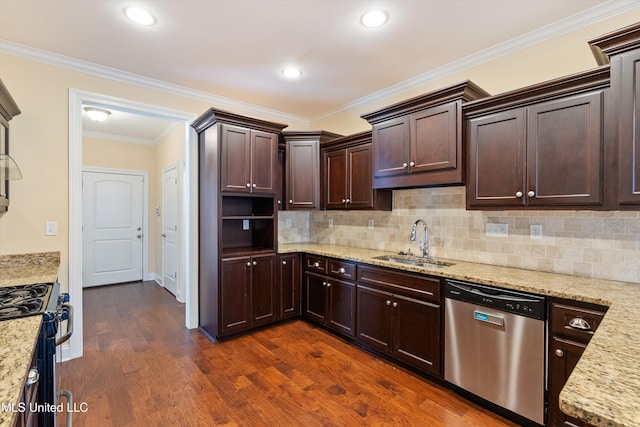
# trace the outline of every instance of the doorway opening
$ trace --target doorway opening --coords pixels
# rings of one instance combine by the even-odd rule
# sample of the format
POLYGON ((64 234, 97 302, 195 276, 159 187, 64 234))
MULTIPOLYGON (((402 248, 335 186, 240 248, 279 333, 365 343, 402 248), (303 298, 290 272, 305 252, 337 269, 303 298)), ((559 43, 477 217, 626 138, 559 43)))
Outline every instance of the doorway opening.
POLYGON ((89 105, 148 116, 176 122, 183 132, 184 150, 184 179, 180 189, 181 196, 179 200, 181 215, 179 227, 181 226, 179 263, 182 267, 176 272, 177 283, 184 283, 185 317, 185 327, 195 329, 198 325, 197 262, 198 258, 197 175, 197 136, 189 124, 197 117, 191 113, 99 94, 70 89, 69 99, 69 292, 74 306, 75 332, 67 345, 62 346, 59 360, 66 360, 82 356, 83 351, 82 310, 82 270, 83 256, 82 252, 83 224, 82 199, 82 142, 83 136, 82 123, 83 105, 89 105))

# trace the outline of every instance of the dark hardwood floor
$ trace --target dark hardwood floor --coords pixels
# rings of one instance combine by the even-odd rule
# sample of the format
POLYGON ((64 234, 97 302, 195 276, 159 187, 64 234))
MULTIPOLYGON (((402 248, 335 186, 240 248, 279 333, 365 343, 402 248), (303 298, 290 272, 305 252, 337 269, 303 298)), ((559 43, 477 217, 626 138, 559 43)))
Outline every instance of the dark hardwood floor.
POLYGON ((223 342, 213 343, 197 330, 187 330, 184 326, 184 306, 153 281, 86 289, 84 293, 84 356, 58 365, 58 388, 72 390, 77 406, 86 401, 87 412, 73 414, 74 427, 115 426, 370 426, 374 425, 431 426, 516 426, 490 412, 417 375, 378 358, 304 321, 297 320, 223 342))

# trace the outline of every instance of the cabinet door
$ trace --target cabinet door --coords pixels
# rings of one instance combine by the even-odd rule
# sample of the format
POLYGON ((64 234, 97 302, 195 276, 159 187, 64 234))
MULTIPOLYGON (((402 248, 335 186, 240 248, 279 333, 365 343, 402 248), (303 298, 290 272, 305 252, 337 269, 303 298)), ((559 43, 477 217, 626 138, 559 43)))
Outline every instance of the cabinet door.
POLYGON ((410 132, 409 121, 409 116, 404 116, 373 125, 374 161, 375 177, 384 177, 404 174, 408 172, 409 154, 409 136, 410 132))
POLYGON ((242 331, 250 326, 250 313, 249 300, 251 261, 249 257, 222 259, 221 264, 220 303, 219 305, 221 326, 220 330, 222 334, 228 334, 242 331))
POLYGON ((441 334, 440 315, 440 306, 438 305, 398 295, 395 295, 395 300, 392 304, 393 328, 393 356, 421 370, 440 376, 442 376, 440 358, 440 338, 441 334))
POLYGON ((369 347, 385 353, 391 353, 391 314, 390 310, 393 297, 391 293, 368 287, 357 285, 357 338, 360 342, 369 347))
POLYGON ((528 107, 527 161, 528 179, 525 194, 529 206, 578 205, 602 205, 602 184, 603 178, 602 163, 603 137, 602 125, 603 119, 603 91, 596 91, 528 107))
POLYGON ((365 144, 360 146, 351 148, 346 151, 347 161, 347 190, 346 192, 348 200, 347 207, 351 209, 365 209, 374 207, 373 180, 372 168, 373 156, 373 149, 372 144, 365 144))
POLYGON ((277 174, 277 138, 275 134, 271 133, 251 130, 251 135, 251 192, 256 193, 263 193, 274 194, 276 191, 276 186, 280 181, 276 178, 277 174))
POLYGON ((327 306, 326 277, 317 275, 312 273, 306 273, 304 279, 304 304, 303 311, 306 318, 324 324, 326 320, 327 306))
POLYGON ((275 197, 276 203, 278 210, 284 210, 285 208, 284 198, 286 193, 285 188, 285 181, 284 177, 285 171, 285 152, 284 148, 279 148, 277 156, 277 167, 276 172, 277 182, 276 186, 275 197))
POLYGON ((328 279, 327 283, 327 287, 329 306, 329 316, 327 324, 331 328, 345 335, 355 336, 356 318, 355 307, 356 299, 356 287, 354 282, 345 281, 334 279, 328 279))
POLYGON ((250 130, 236 126, 221 124, 221 152, 220 157, 221 167, 220 171, 221 191, 246 192, 250 192, 251 168, 250 141, 250 130))
POLYGON ((319 209, 320 205, 319 172, 319 142, 317 141, 288 141, 287 144, 286 172, 287 176, 287 209, 319 209))
POLYGON ((455 169, 458 165, 458 137, 457 133, 458 121, 457 112, 459 103, 450 103, 445 105, 430 108, 410 116, 410 173, 416 173, 455 169))
POLYGON ((585 349, 587 345, 571 341, 564 340, 556 337, 552 337, 549 360, 549 418, 548 425, 553 427, 568 426, 586 426, 589 424, 584 423, 565 414, 559 409, 559 395, 567 380, 577 363, 585 349))
POLYGON ((619 167, 618 200, 621 205, 629 204, 634 205, 640 204, 640 130, 637 126, 640 121, 640 82, 640 51, 636 50, 620 55, 618 60, 621 67, 620 82, 617 94, 620 100, 619 109, 620 118, 619 153, 619 167))
POLYGON ((271 254, 262 256, 253 256, 251 262, 251 308, 252 326, 260 325, 273 322, 276 317, 275 304, 276 300, 275 285, 275 266, 276 254, 271 254))
POLYGON ((324 185, 326 209, 345 209, 347 206, 346 202, 347 194, 347 150, 337 150, 339 151, 327 152, 324 153, 324 185))
POLYGON ((281 318, 293 316, 300 314, 300 288, 301 284, 300 269, 301 263, 299 254, 280 255, 280 288, 279 295, 280 299, 279 308, 279 314, 281 318))
POLYGON ((471 119, 467 121, 468 136, 468 146, 467 203, 468 207, 510 206, 524 206, 525 177, 526 135, 524 109, 516 109, 481 117, 471 119))

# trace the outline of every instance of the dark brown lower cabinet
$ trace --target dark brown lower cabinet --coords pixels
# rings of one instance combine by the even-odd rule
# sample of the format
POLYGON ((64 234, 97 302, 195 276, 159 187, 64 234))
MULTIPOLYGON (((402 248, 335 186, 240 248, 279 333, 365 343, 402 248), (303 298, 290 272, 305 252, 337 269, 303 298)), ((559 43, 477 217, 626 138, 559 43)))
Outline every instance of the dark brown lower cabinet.
POLYGON ((269 254, 221 259, 220 308, 220 336, 226 336, 247 330, 254 327, 270 323, 276 319, 275 302, 275 262, 276 256, 273 252, 269 254))
POLYGON ((422 371, 438 376, 442 376, 441 355, 441 306, 439 302, 439 294, 440 280, 369 267, 359 266, 359 275, 357 293, 357 340, 366 346, 389 355, 422 371))
POLYGON ((279 282, 280 288, 278 292, 279 302, 278 314, 280 319, 292 317, 300 315, 301 300, 300 296, 301 284, 301 262, 299 254, 284 254, 279 257, 280 261, 279 272, 279 282))
POLYGON ((595 332, 608 307, 572 301, 552 299, 550 303, 549 312, 549 329, 552 333, 549 340, 548 407, 548 427, 586 427, 590 425, 565 414, 559 408, 559 396, 561 391, 583 353, 588 343, 595 332))
POLYGON ((341 334, 353 337, 355 334, 356 286, 354 282, 342 280, 306 271, 304 279, 304 304, 303 315, 310 320, 332 329, 341 334))

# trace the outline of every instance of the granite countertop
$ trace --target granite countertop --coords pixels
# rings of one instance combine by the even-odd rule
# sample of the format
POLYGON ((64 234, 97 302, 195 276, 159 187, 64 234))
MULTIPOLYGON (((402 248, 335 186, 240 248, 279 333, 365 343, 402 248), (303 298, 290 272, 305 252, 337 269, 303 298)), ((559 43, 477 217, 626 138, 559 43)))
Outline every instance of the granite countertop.
MULTIPOLYGON (((7 405, 15 405, 19 403, 23 387, 27 377, 43 316, 30 316, 0 322, 0 403, 7 405)), ((16 286, 25 284, 53 282, 57 277, 60 261, 60 252, 44 252, 19 255, 0 255, 0 287, 16 286)), ((17 412, 5 411, 0 411, 0 427, 14 426, 17 412)))
POLYGON ((469 281, 544 295, 581 301, 608 306, 608 311, 567 382, 560 395, 560 407, 567 414, 583 420, 595 426, 612 426, 621 427, 640 426, 640 345, 640 306, 636 303, 640 298, 640 284, 620 282, 473 263, 446 259, 455 264, 444 268, 431 268, 395 263, 376 259, 372 257, 392 254, 388 252, 367 249, 330 245, 299 243, 299 244, 279 244, 278 253, 300 252, 343 259, 442 277, 469 281))

